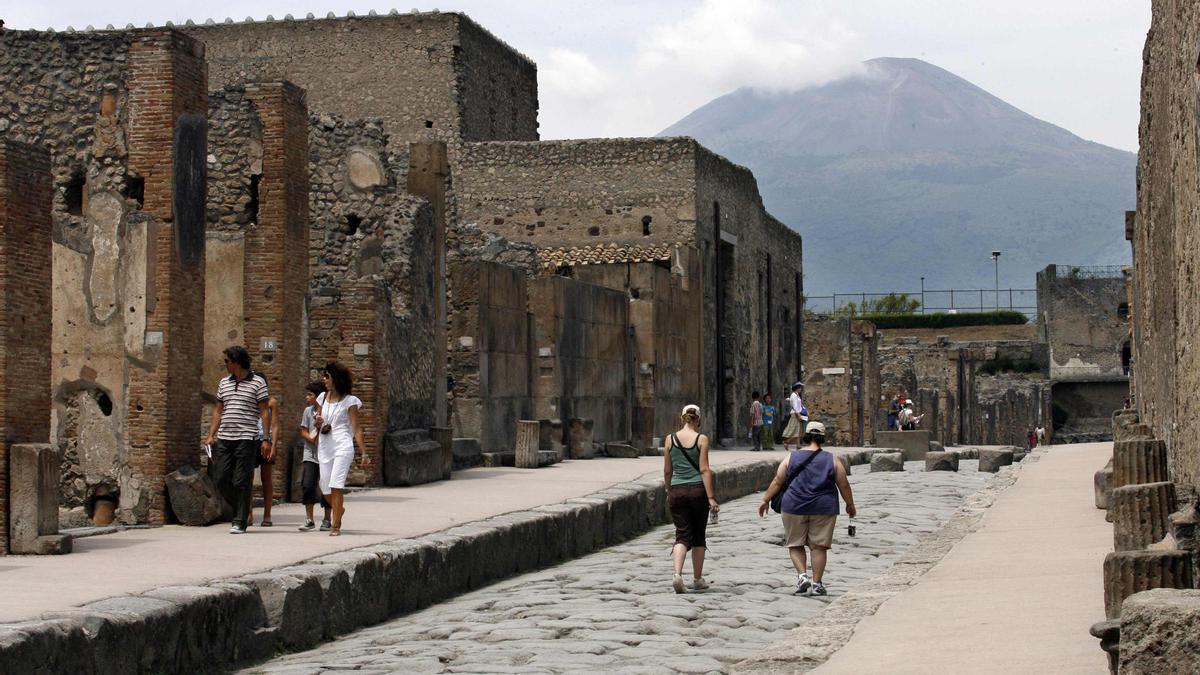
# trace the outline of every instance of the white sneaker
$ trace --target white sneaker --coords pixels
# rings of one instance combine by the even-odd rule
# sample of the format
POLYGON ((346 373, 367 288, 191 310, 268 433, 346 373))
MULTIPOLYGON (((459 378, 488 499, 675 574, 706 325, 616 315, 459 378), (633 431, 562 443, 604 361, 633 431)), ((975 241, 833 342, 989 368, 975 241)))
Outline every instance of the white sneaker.
POLYGON ((701 577, 694 579, 692 586, 693 590, 700 591, 708 589, 711 585, 701 577))
POLYGON ((799 574, 797 585, 797 588, 795 592, 796 595, 807 595, 813 585, 807 573, 799 574))
POLYGON ((233 526, 230 530, 229 534, 241 534, 246 532, 246 529, 237 527, 238 526, 233 526))
POLYGON ((673 576, 672 586, 675 593, 680 594, 685 593, 685 587, 683 579, 681 575, 677 574, 673 576))

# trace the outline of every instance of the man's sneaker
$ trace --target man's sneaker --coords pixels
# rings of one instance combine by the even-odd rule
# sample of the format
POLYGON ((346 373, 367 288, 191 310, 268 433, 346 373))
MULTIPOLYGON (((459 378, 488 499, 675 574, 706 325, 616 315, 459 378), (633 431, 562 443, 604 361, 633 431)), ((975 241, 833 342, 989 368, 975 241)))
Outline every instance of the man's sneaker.
POLYGON ((797 584, 797 588, 795 592, 796 595, 807 595, 810 590, 813 586, 813 584, 807 574, 807 572, 799 575, 797 584))
POLYGON ((675 593, 680 594, 685 593, 685 587, 683 579, 681 575, 677 574, 673 576, 672 586, 675 593))
POLYGON ((298 529, 301 531, 311 531, 316 528, 315 522, 311 520, 307 520, 304 525, 300 526, 298 529))
POLYGON ((327 520, 323 520, 319 528, 319 531, 328 531, 332 529, 331 521, 327 520))
POLYGON ((708 589, 711 585, 701 577, 698 578, 694 578, 692 586, 693 590, 700 591, 708 589))
POLYGON ((236 526, 232 526, 229 532, 231 534, 241 534, 246 532, 246 527, 240 527, 236 526))
POLYGON ((812 582, 812 589, 811 596, 827 596, 827 592, 825 587, 822 583, 818 582, 812 582))

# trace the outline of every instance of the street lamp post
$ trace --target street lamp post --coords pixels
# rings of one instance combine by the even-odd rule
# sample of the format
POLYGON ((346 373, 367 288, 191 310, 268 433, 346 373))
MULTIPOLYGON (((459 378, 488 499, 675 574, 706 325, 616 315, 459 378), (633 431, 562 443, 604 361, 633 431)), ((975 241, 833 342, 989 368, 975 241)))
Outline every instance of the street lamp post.
POLYGON ((925 276, 920 277, 921 293, 921 314, 925 314, 925 297, 924 282, 925 276))
POLYGON ((995 309, 999 310, 999 299, 998 268, 998 261, 1002 251, 996 250, 991 251, 991 257, 994 263, 995 273, 995 309))

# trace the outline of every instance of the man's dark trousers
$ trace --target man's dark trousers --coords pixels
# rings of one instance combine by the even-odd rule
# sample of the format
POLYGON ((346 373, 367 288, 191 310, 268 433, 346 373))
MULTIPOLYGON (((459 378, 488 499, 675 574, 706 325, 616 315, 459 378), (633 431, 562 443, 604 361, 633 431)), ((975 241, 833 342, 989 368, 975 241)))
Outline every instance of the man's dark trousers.
POLYGON ((261 441, 252 439, 244 440, 226 440, 218 439, 213 446, 213 477, 218 491, 232 508, 233 514, 233 525, 245 529, 248 516, 248 506, 253 484, 253 474, 256 456, 259 452, 261 441))

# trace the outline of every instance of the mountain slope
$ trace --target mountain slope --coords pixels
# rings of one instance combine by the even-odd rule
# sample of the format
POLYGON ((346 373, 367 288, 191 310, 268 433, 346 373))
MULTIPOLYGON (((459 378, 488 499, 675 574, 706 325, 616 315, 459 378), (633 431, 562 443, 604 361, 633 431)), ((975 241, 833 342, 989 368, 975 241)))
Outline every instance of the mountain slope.
POLYGON ((1034 288, 1034 272, 1051 262, 1079 265, 1124 264, 1130 253, 1123 236, 1124 210, 1133 208, 1136 155, 1080 139, 1065 130, 1032 117, 953 74, 917 59, 882 58, 865 62, 863 74, 792 92, 767 94, 744 88, 712 101, 663 131, 661 135, 687 135, 755 172, 768 210, 804 235, 806 293, 916 291, 923 275, 926 288, 992 288, 994 281, 990 251, 1000 249, 1000 287, 1034 288))

